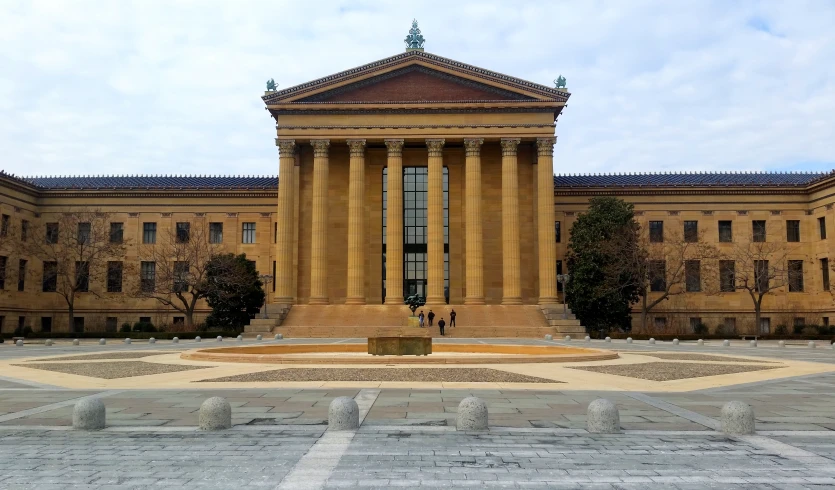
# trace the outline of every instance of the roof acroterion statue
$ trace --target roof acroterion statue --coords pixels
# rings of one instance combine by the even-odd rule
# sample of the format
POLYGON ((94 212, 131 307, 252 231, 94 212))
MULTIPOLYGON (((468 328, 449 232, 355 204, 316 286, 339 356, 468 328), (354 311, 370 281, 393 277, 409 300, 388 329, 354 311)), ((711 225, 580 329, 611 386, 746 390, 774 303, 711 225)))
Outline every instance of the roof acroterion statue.
POLYGON ((423 50, 425 40, 421 33, 416 20, 413 20, 411 29, 410 29, 408 34, 404 41, 407 46, 406 50, 423 50))
POLYGON ((277 86, 274 80, 275 79, 270 78, 266 83, 266 87, 267 91, 275 91, 277 90, 277 86))
POLYGON ((556 79, 554 81, 556 87, 554 88, 565 88, 566 86, 566 79, 562 75, 558 75, 560 76, 556 79))

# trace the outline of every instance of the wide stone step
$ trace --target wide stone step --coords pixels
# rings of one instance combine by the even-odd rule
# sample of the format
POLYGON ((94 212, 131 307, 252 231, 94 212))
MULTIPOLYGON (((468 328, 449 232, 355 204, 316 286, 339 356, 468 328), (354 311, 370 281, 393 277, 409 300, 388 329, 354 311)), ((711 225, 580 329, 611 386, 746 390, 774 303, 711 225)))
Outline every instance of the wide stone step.
MULTIPOLYGON (((275 332, 281 332, 287 338, 361 338, 385 336, 425 336, 440 337, 440 332, 437 326, 430 328, 400 327, 362 327, 350 326, 336 327, 302 326, 286 327, 278 327, 275 332)), ((445 331, 446 337, 459 338, 541 338, 548 334, 554 334, 555 330, 549 327, 506 327, 484 326, 451 327, 446 326, 445 331)))

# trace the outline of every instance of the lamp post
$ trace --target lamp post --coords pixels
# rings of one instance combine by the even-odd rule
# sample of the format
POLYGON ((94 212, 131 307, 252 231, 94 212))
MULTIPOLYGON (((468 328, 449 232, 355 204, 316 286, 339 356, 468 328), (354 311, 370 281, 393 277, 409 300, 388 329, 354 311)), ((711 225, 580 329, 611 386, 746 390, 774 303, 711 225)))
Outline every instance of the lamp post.
MULTIPOLYGON (((261 274, 258 278, 262 281, 265 290, 268 289, 267 286, 275 278, 269 274, 261 274)), ((267 307, 266 308, 267 300, 267 295, 265 294, 264 304, 263 309, 263 318, 266 319, 268 318, 267 307)))
POLYGON ((563 299, 564 313, 563 318, 567 320, 567 289, 566 287, 567 283, 570 279, 570 274, 557 274, 557 279, 558 283, 563 283, 563 299))

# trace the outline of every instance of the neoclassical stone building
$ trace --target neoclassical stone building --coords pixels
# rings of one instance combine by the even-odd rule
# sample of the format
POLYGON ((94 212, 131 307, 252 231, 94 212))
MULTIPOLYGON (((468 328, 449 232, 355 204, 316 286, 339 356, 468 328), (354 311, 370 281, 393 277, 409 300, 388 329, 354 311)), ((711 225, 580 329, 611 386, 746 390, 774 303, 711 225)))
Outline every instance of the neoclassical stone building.
MULTIPOLYGON (((553 310, 562 300, 555 275, 561 271, 570 226, 592 196, 613 195, 634 203, 643 223, 662 221, 668 229, 697 221, 705 239, 720 243, 717 230, 729 220, 739 236, 755 221, 799 221, 798 259, 806 261, 804 290, 774 294, 766 301, 765 311, 821 321, 834 311, 826 282, 832 237, 835 178, 828 174, 652 174, 577 176, 560 175, 580 162, 554 162, 555 124, 570 95, 564 88, 553 88, 461 63, 413 48, 394 56, 290 88, 267 92, 261 97, 275 122, 279 177, 132 176, 114 177, 18 177, 0 173, 0 206, 4 229, 47 226, 60 213, 84 207, 105 210, 124 232, 127 253, 121 260, 134 264, 151 236, 187 224, 209 227, 227 251, 247 254, 261 272, 276 278, 268 285, 270 313, 291 311, 281 328, 297 328, 295 335, 339 335, 333 329, 343 325, 372 328, 405 326, 403 298, 411 294, 425 295, 427 306, 444 315, 456 307, 460 321, 486 335, 538 335, 547 329, 579 332, 574 321, 559 321, 553 310)), ((67 325, 64 300, 42 289, 43 265, 9 247, 0 258, 4 272, 0 305, 3 333, 25 324, 36 330, 108 329, 144 318, 166 326, 181 321, 180 314, 152 300, 131 298, 102 284, 91 284, 100 294, 80 294, 76 307, 77 324, 67 325)), ((652 314, 687 324, 695 317, 714 324, 751 317, 750 299, 741 292, 712 295, 688 292, 652 314)), ((209 313, 201 304, 197 320, 209 313)))

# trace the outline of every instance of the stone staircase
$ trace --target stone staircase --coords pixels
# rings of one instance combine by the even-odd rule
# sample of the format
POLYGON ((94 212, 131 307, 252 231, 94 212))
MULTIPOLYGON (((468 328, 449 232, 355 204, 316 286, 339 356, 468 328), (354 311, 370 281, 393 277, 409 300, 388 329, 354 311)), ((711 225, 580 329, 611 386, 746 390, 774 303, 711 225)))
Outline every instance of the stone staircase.
POLYGON ((573 338, 583 338, 586 334, 585 326, 584 328, 581 323, 571 311, 560 304, 552 305, 540 305, 540 308, 549 326, 555 328, 557 334, 561 337, 569 334, 573 338))
POLYGON ((250 320, 250 324, 245 327, 244 332, 247 334, 271 334, 273 329, 281 325, 291 310, 291 305, 277 304, 266 304, 268 318, 263 318, 263 306, 256 318, 250 320))

